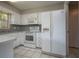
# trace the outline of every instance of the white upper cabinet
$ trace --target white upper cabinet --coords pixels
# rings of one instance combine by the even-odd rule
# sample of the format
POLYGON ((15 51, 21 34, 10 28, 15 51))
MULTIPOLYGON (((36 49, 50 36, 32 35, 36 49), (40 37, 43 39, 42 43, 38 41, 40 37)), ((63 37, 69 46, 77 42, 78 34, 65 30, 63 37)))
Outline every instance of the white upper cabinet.
POLYGON ((38 17, 38 13, 32 13, 30 14, 23 14, 22 17, 22 24, 26 25, 27 24, 39 24, 38 21, 39 20, 38 17))
POLYGON ((49 32, 50 30, 50 12, 41 12, 39 15, 39 19, 42 25, 42 30, 44 33, 44 29, 48 29, 49 32))
POLYGON ((13 12, 11 15, 10 25, 11 24, 21 24, 21 15, 17 13, 13 12))
POLYGON ((20 15, 21 14, 16 13, 15 16, 15 24, 20 24, 21 23, 20 18, 21 20, 20 15))
POLYGON ((21 20, 21 25, 26 25, 27 23, 27 15, 26 14, 22 14, 21 17, 22 17, 21 20))

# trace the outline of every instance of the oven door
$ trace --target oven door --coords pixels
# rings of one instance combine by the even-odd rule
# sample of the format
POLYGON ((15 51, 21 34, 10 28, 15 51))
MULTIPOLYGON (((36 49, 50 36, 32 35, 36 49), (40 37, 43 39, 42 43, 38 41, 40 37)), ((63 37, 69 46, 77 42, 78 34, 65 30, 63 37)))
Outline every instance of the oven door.
POLYGON ((26 43, 34 43, 34 36, 32 35, 26 35, 26 38, 25 39, 26 43))
POLYGON ((33 35, 26 35, 26 41, 33 41, 33 35))

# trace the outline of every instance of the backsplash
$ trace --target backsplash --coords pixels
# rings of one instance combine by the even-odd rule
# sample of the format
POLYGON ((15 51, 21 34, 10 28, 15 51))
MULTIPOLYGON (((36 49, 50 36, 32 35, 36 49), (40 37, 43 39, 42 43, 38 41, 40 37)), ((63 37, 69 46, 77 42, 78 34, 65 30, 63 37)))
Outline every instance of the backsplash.
POLYGON ((35 26, 35 24, 31 25, 16 25, 12 24, 10 28, 11 29, 0 29, 0 34, 4 34, 14 32, 24 31, 29 32, 41 32, 41 25, 40 24, 36 24, 35 26))
POLYGON ((41 30, 41 25, 39 24, 32 24, 34 25, 31 24, 29 25, 11 25, 11 29, 13 30, 22 31, 32 32, 35 31, 40 32, 41 30))

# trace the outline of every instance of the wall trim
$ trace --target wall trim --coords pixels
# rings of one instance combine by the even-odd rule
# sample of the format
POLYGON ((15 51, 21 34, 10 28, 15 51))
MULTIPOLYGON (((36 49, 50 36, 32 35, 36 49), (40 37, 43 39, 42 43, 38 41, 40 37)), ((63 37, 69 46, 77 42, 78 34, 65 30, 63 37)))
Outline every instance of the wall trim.
POLYGON ((49 52, 42 51, 43 54, 45 54, 53 56, 59 58, 66 58, 66 56, 53 53, 49 52))

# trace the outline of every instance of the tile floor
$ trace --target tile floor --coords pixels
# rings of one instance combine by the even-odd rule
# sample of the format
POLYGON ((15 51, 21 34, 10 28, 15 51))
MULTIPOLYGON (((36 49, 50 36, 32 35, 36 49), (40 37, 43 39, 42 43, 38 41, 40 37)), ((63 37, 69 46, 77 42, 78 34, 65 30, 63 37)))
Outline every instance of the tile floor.
MULTIPOLYGON (((56 58, 56 57, 45 54, 44 55, 41 51, 41 49, 36 49, 38 48, 33 49, 35 48, 30 48, 22 46, 19 47, 14 49, 14 58, 56 58)), ((69 58, 79 58, 79 49, 71 48, 70 49, 70 53, 69 51, 70 54, 69 58)))
POLYGON ((56 58, 56 57, 45 54, 41 53, 41 50, 39 49, 29 48, 22 46, 19 47, 14 49, 14 58, 56 58))

